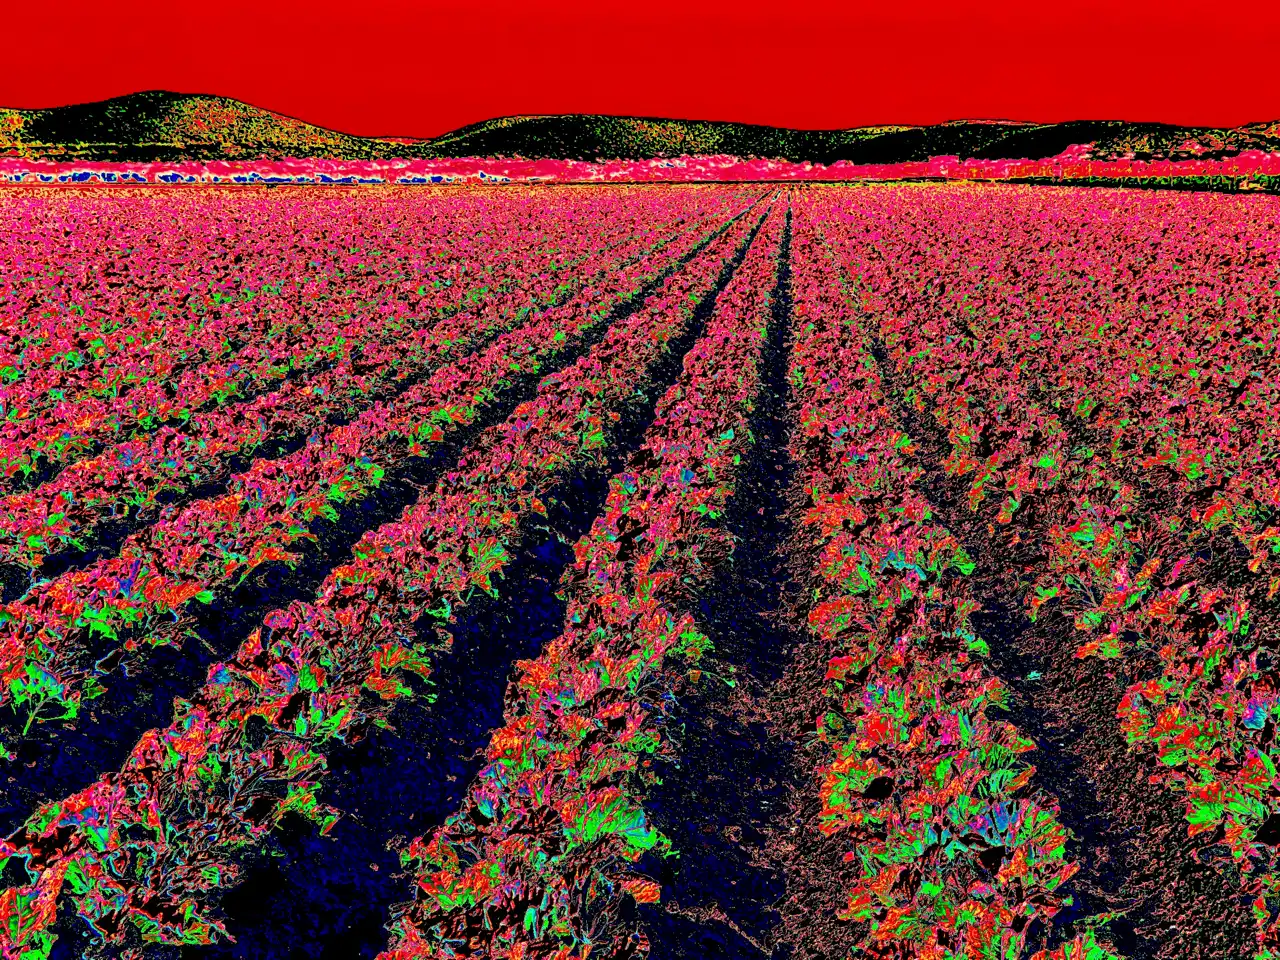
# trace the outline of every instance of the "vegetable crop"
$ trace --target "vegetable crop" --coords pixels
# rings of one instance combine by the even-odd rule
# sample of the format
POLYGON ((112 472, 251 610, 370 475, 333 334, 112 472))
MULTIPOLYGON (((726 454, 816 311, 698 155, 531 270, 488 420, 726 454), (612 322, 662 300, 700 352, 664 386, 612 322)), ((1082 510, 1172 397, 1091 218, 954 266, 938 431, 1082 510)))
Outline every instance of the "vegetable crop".
POLYGON ((1280 206, 1270 196, 963 183, 795 183, 238 187, 7 188, 0 201, 0 950, 4 960, 229 956, 585 960, 721 956, 826 960, 1280 959, 1280 627, 1280 367, 1280 206))

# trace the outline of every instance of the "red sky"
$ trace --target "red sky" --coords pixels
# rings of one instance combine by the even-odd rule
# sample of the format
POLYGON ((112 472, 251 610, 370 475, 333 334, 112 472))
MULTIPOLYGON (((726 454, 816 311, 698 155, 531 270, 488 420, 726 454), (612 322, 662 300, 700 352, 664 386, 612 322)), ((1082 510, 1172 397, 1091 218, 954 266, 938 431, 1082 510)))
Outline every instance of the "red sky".
POLYGON ((1223 125, 1280 117, 1280 71, 1276 71, 1280 1, 1205 4, 1182 0, 914 0, 862 3, 857 0, 654 0, 628 5, 609 0, 441 2, 434 0, 314 0, 304 3, 70 0, 69 4, 14 2, 5 12, 4 70, 0 71, 0 105, 20 107, 52 106, 152 88, 223 94, 351 133, 431 136, 472 121, 513 113, 595 112, 745 121, 813 128, 980 117, 1056 120, 1103 117, 1223 125))

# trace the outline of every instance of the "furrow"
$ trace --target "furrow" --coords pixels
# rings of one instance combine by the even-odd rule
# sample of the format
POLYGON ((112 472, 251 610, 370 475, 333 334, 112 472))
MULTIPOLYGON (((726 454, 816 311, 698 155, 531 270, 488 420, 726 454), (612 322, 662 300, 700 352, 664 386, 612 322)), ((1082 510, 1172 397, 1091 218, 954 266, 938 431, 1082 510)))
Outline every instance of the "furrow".
POLYGON ((646 852, 670 846, 647 822, 643 794, 654 778, 647 755, 665 747, 664 717, 683 661, 696 661, 709 642, 688 611, 692 591, 732 549, 731 536, 717 523, 734 489, 735 472, 748 442, 747 426, 760 386, 759 372, 782 227, 781 210, 775 207, 743 264, 718 299, 706 333, 686 359, 681 379, 665 396, 643 446, 612 481, 605 509, 575 548, 575 563, 562 582, 567 604, 565 630, 537 660, 523 662, 506 695, 506 724, 490 740, 484 767, 459 811, 437 830, 408 844, 403 859, 417 871, 417 900, 396 910, 388 958, 478 956, 626 957, 646 950, 645 938, 624 915, 630 903, 655 901, 658 887, 631 866, 646 852))
POLYGON ((535 398, 480 438, 443 477, 396 521, 362 536, 350 562, 331 571, 314 600, 271 612, 230 660, 210 667, 207 684, 192 699, 176 701, 174 722, 144 735, 121 768, 65 801, 45 805, 0 846, 7 864, 19 863, 27 879, 0 895, 24 903, 31 922, 0 933, 7 949, 48 943, 59 900, 72 900, 96 944, 145 939, 174 944, 207 942, 226 933, 210 910, 213 894, 237 881, 244 847, 260 848, 291 810, 329 830, 339 814, 317 799, 331 745, 354 741, 383 722, 391 705, 414 692, 409 676, 427 678, 459 610, 474 592, 496 593, 494 579, 507 566, 524 518, 546 510, 544 501, 563 474, 599 460, 609 425, 673 337, 688 327, 696 304, 712 292, 735 248, 751 238, 751 223, 738 223, 574 365, 542 382, 535 398))
POLYGON ((219 592, 243 582, 265 563, 296 561, 294 548, 319 536, 313 528, 319 518, 343 527, 338 505, 348 504, 358 510, 378 508, 368 497, 382 486, 388 471, 415 457, 427 456, 460 424, 470 424, 522 380, 599 338, 608 327, 607 316, 626 306, 649 281, 675 266, 663 252, 601 283, 588 304, 547 311, 478 353, 437 371, 430 379, 388 404, 375 404, 350 423, 283 460, 258 462, 250 472, 236 477, 224 496, 194 503, 130 539, 119 555, 32 588, 21 600, 0 608, 5 643, 1 674, 9 681, 0 701, 24 719, 24 734, 38 717, 74 719, 84 699, 99 695, 107 677, 156 646, 179 642, 191 623, 193 605, 214 603, 219 592))
POLYGON ((345 423, 374 401, 390 401, 427 378, 444 363, 482 348, 538 311, 577 306, 590 299, 592 284, 667 246, 675 258, 684 255, 707 228, 699 215, 691 231, 678 230, 653 244, 650 232, 636 233, 629 222, 600 230, 587 269, 564 280, 554 272, 528 277, 513 290, 481 298, 478 304, 416 329, 378 332, 376 323, 354 335, 366 349, 347 352, 342 362, 249 401, 225 404, 194 416, 182 427, 165 426, 153 434, 117 444, 95 457, 77 462, 40 488, 0 499, 0 558, 50 577, 112 553, 129 533, 191 501, 216 494, 235 471, 249 468, 251 459, 276 459, 296 451, 312 437, 345 423))

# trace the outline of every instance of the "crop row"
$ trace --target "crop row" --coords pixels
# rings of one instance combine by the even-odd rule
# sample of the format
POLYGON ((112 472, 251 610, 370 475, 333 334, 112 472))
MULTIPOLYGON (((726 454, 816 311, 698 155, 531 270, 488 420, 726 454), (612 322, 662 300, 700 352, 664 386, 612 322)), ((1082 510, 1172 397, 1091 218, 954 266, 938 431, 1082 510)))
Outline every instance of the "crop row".
MULTIPOLYGON (((0 456, 7 473, 32 470, 38 457, 57 463, 76 458, 103 440, 120 440, 170 420, 183 421, 201 408, 266 390, 286 372, 294 375, 341 360, 375 360, 379 354, 394 355, 389 342, 454 305, 473 306, 491 295, 496 308, 523 306, 504 303, 503 288, 527 275, 530 261, 561 269, 600 249, 597 231, 623 236, 650 217, 659 223, 687 207, 688 199, 638 195, 618 198, 607 207, 573 199, 536 217, 509 202, 496 204, 496 219, 487 215, 492 204, 478 199, 415 231, 393 228, 370 244, 351 243, 370 230, 329 234, 326 243, 309 250, 303 271, 282 255, 280 228, 272 218, 233 225, 233 236, 251 252, 214 260, 230 273, 225 279, 196 277, 184 285, 169 276, 155 278, 148 260, 162 250, 153 235, 130 252, 128 279, 95 291, 92 299, 66 276, 59 279, 60 293, 117 320, 138 311, 148 315, 120 334, 122 342, 133 341, 125 352, 92 348, 102 337, 62 354, 13 357, 7 368, 18 381, 4 386, 6 419, 0 425, 0 456), (333 249, 333 236, 347 236, 345 249, 333 249), (144 310, 129 300, 140 296, 148 305, 144 310), (258 240, 274 240, 254 250, 258 240)), ((73 310, 45 318, 28 307, 25 328, 44 341, 72 326, 81 339, 94 331, 94 322, 73 310)), ((88 278, 99 278, 93 256, 77 258, 78 269, 88 278)), ((315 216, 305 208, 271 212, 276 216, 315 216)), ((183 232, 188 242, 199 239, 199 225, 183 232)), ((199 243, 185 256, 200 257, 199 243)))
POLYGON ((976 510, 993 487, 1004 497, 997 516, 1009 545, 1034 540, 1038 560, 1022 601, 1032 619, 1062 615, 1082 636, 1078 657, 1138 657, 1127 669, 1137 676, 1117 704, 1118 729, 1145 763, 1151 781, 1181 795, 1190 835, 1208 841, 1199 855, 1242 883, 1257 922, 1259 958, 1280 951, 1280 884, 1274 856, 1280 833, 1274 730, 1280 719, 1280 673, 1268 647, 1279 580, 1268 567, 1274 548, 1274 364, 1270 357, 1278 288, 1268 261, 1276 222, 1251 206, 1212 200, 1055 194, 1048 210, 1028 197, 912 194, 822 213, 830 239, 873 316, 890 367, 903 378, 905 398, 947 431, 950 473, 973 473, 969 504, 976 510), (932 215, 902 217, 917 202, 932 215))
MULTIPOLYGON (((122 216, 121 233, 138 245, 125 247, 126 261, 114 264, 106 244, 95 256, 77 258, 50 278, 47 293, 69 302, 43 311, 22 288, 46 278, 32 275, 11 292, 15 305, 36 323, 24 325, 5 368, 7 372, 5 436, 14 465, 23 465, 21 437, 45 426, 56 444, 59 419, 83 411, 86 425, 106 423, 119 430, 123 417, 109 417, 112 404, 136 406, 134 419, 150 414, 153 421, 163 422, 170 414, 189 415, 222 383, 224 397, 237 392, 224 386, 231 381, 252 382, 256 373, 278 378, 280 361, 308 367, 307 337, 337 345, 354 331, 349 307, 393 305, 402 285, 413 279, 404 268, 405 255, 393 256, 388 278, 360 265, 359 247, 346 247, 347 258, 336 259, 331 240, 314 252, 309 264, 311 275, 298 277, 296 264, 286 272, 277 246, 267 246, 255 255, 216 256, 211 262, 233 268, 232 277, 198 279, 209 270, 193 260, 210 238, 201 234, 218 225, 251 250, 257 229, 273 237, 272 218, 265 218, 266 228, 245 223, 219 224, 216 212, 207 210, 178 235, 185 256, 169 260, 164 278, 154 277, 164 223, 150 219, 155 212, 145 205, 122 216), (266 370, 248 359, 258 353, 266 370)), ((422 308, 442 295, 457 297, 449 278, 468 267, 466 252, 474 253, 476 236, 460 230, 458 252, 447 251, 442 224, 427 223, 418 236, 426 248, 437 250, 437 263, 427 262, 418 279, 432 278, 422 308)), ((71 213, 76 233, 92 233, 93 204, 71 213)), ((518 221, 511 226, 537 246, 550 240, 522 230, 518 221)), ((378 310, 369 310, 364 326, 391 319, 378 310)), ((62 443, 49 451, 58 456, 79 445, 62 443)), ((520 254, 517 248, 491 251, 500 257, 520 254)), ((48 217, 56 211, 46 207, 38 211, 48 217)))
POLYGON ((1273 343, 1280 316, 1280 281, 1273 271, 1277 224, 1267 200, 1058 191, 1046 207, 1040 196, 1020 191, 898 191, 869 195, 830 218, 841 221, 828 236, 845 251, 858 246, 856 271, 869 292, 893 300, 884 337, 899 369, 909 369, 923 397, 952 438, 954 471, 974 473, 973 496, 998 483, 1008 489, 1005 517, 1026 506, 1024 494, 1052 487, 1068 452, 1084 438, 1091 449, 1187 501, 1191 521, 1202 528, 1232 527, 1259 571, 1280 548, 1274 463, 1280 442, 1274 411, 1280 406, 1273 343))
POLYGON ((402 859, 417 872, 416 900, 398 909, 386 960, 464 956, 631 958, 648 950, 645 935, 619 922, 620 901, 656 902, 659 885, 633 869, 645 852, 664 853, 671 844, 649 824, 643 807, 646 789, 655 779, 650 755, 674 749, 662 729, 674 671, 694 666, 711 643, 692 617, 693 590, 732 550, 732 539, 717 521, 725 510, 749 437, 748 422, 761 386, 760 369, 784 219, 780 203, 775 207, 734 278, 718 298, 707 332, 686 358, 682 377, 663 397, 643 444, 611 482, 603 511, 574 549, 575 560, 561 583, 567 604, 564 631, 536 660, 521 662, 506 697, 506 723, 492 735, 484 766, 460 809, 429 837, 419 837, 407 846, 402 859))
POLYGON ((1280 869, 1274 848, 1280 843, 1280 790, 1276 781, 1280 754, 1273 735, 1280 718, 1280 662, 1271 649, 1274 610, 1258 585, 1215 574, 1211 551, 1198 549, 1185 535, 1183 506, 1156 500, 1131 484, 1108 482, 1097 470, 1069 475, 1055 499, 1062 502, 1047 530, 1048 561, 1034 584, 1030 606, 1042 617, 1046 611, 1067 617, 1084 637, 1076 656, 1110 659, 1148 651, 1146 675, 1131 682, 1115 709, 1126 743, 1146 760, 1150 781, 1180 794, 1190 837, 1205 835, 1210 842, 1204 856, 1236 877, 1250 900, 1257 928, 1259 960, 1280 957, 1280 869))
MULTIPOLYGON (((1022 759, 1034 744, 1010 725, 987 716, 1007 699, 1007 691, 982 663, 987 649, 969 619, 979 607, 965 583, 974 563, 917 488, 921 473, 911 439, 895 426, 857 310, 846 301, 820 237, 802 215, 794 235, 793 290, 796 337, 791 373, 797 422, 791 451, 803 484, 801 535, 813 591, 808 628, 828 661, 815 724, 818 764, 813 776, 821 804, 813 829, 845 840, 846 905, 839 918, 865 925, 869 956, 1018 956, 1031 921, 1052 917, 1062 900, 1056 889, 1077 870, 1063 858, 1067 836, 1052 801, 1029 785, 1034 769, 1022 759)), ((812 711, 812 695, 800 689, 792 697, 812 711)), ((840 876, 839 864, 818 867, 840 876)))
POLYGON ((2 290, 6 309, 34 323, 13 326, 3 356, 9 385, 33 377, 47 378, 28 392, 60 387, 57 374, 78 371, 83 375, 119 367, 123 384, 133 382, 130 354, 143 357, 159 344, 184 361, 183 339, 200 335, 181 320, 196 319, 224 327, 223 313, 254 325, 253 312, 281 302, 298 307, 348 299, 353 306, 384 285, 408 291, 425 284, 421 305, 427 313, 444 307, 466 290, 453 287, 481 277, 488 254, 506 258, 517 251, 519 244, 500 244, 503 234, 542 246, 556 230, 519 198, 480 194, 434 196, 420 208, 394 210, 378 199, 351 195, 267 205, 258 198, 195 194, 181 198, 117 197, 105 203, 81 196, 15 202, 2 290), (379 280, 373 268, 382 267, 386 275, 379 280))
POLYGON ((403 674, 429 675, 435 644, 422 641, 421 618, 444 627, 474 590, 491 591, 525 520, 544 509, 543 500, 565 473, 599 459, 611 417, 640 384, 669 341, 689 325, 695 305, 707 296, 750 224, 743 221, 684 268, 576 363, 543 381, 534 399, 520 405, 504 423, 483 433, 459 464, 396 521, 362 536, 350 562, 333 569, 314 601, 271 612, 230 661, 211 667, 206 686, 189 700, 177 700, 171 726, 145 734, 119 772, 107 774, 73 797, 45 805, 0 846, 4 864, 18 860, 29 881, 0 893, 0 941, 6 956, 46 956, 52 945, 51 927, 64 889, 100 941, 127 941, 132 927, 146 941, 201 944, 224 932, 208 911, 209 894, 236 881, 238 856, 261 845, 287 812, 297 811, 325 827, 338 815, 316 799, 330 743, 357 739, 395 700, 412 692, 403 674))
MULTIPOLYGON (((570 349, 701 238, 695 234, 681 238, 675 245, 609 274, 575 300, 540 313, 480 351, 442 368, 389 403, 374 403, 351 422, 314 438, 302 449, 281 459, 256 461, 248 472, 235 476, 224 494, 168 512, 156 523, 130 538, 118 555, 40 583, 0 612, 5 643, 0 699, 26 711, 28 723, 48 706, 53 716, 69 719, 78 712, 81 698, 102 692, 101 678, 121 665, 122 656, 183 636, 183 606, 192 601, 212 602, 214 591, 243 578, 263 562, 295 559, 289 548, 312 536, 308 526, 318 516, 336 517, 335 505, 366 498, 395 464, 426 449, 502 395, 516 375, 533 372, 570 349), (112 648, 95 663, 88 653, 95 635, 110 641, 112 648)), ((747 224, 739 221, 694 262, 693 277, 719 262, 747 224)), ((646 304, 646 310, 664 309, 670 300, 660 296, 646 304)))
POLYGON ((84 548, 93 528, 104 519, 129 513, 145 515, 163 494, 225 479, 229 459, 248 455, 266 443, 323 429, 331 419, 356 415, 360 406, 398 380, 415 377, 519 324, 533 311, 559 304, 562 310, 580 309, 591 296, 590 278, 608 279, 647 252, 668 249, 673 259, 681 256, 727 212, 716 208, 709 217, 690 210, 678 210, 671 220, 658 222, 653 229, 676 232, 656 240, 649 231, 632 229, 629 223, 605 225, 597 232, 587 275, 558 278, 554 273, 526 274, 508 294, 397 337, 375 328, 370 336, 377 349, 364 350, 354 367, 350 358, 318 374, 292 381, 251 401, 195 414, 182 428, 165 427, 152 434, 116 444, 95 457, 79 461, 36 489, 0 499, 0 557, 36 569, 47 553, 84 548), (576 293, 578 300, 562 303, 576 293))
MULTIPOLYGON (((874 341, 882 345, 891 366, 909 379, 903 399, 937 422, 950 444, 949 457, 940 465, 949 475, 970 476, 969 505, 974 511, 991 493, 1002 499, 999 520, 1008 525, 1034 495, 1052 486, 1060 472, 1064 432, 1048 402, 1035 403, 1017 362, 1009 368, 991 365, 1005 345, 1006 324, 982 339, 975 336, 946 309, 954 300, 967 310, 967 291, 957 294, 958 274, 967 281, 982 282, 973 266, 983 261, 946 250, 937 254, 933 272, 923 268, 924 252, 936 250, 903 228, 903 238, 889 232, 900 228, 857 210, 819 210, 823 234, 853 284, 859 305, 878 320, 874 341)), ((908 206, 916 195, 910 193, 901 203, 908 206)))

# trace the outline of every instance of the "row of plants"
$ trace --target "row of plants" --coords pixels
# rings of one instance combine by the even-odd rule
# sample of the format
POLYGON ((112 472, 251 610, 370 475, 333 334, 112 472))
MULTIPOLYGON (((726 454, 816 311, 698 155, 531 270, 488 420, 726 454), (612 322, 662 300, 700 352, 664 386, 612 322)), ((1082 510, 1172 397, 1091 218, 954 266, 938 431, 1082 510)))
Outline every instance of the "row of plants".
MULTIPOLYGON (((990 331, 990 336, 978 336, 954 315, 969 317, 970 284, 986 282, 995 254, 980 255, 957 244, 956 251, 946 245, 951 236, 935 238, 930 227, 917 230, 891 222, 885 209, 864 216, 864 209, 814 205, 822 233, 853 287, 859 307, 875 318, 874 341, 884 349, 886 363, 904 381, 902 396, 919 414, 934 421, 947 438, 950 449, 941 466, 948 474, 969 477, 968 506, 976 511, 989 497, 1000 501, 999 521, 1008 525, 1033 497, 1055 486, 1064 457, 1065 431, 1050 403, 1032 398, 1022 356, 1009 357, 1016 317, 990 331)), ((879 202, 949 209, 929 191, 915 190, 879 202)))
MULTIPOLYGON (((252 251, 257 231, 274 234, 270 215, 260 223, 218 223, 217 202, 207 197, 208 210, 199 211, 176 237, 163 236, 180 225, 150 220, 151 205, 123 204, 119 240, 141 231, 124 264, 113 262, 113 247, 94 248, 97 257, 63 258, 46 293, 71 301, 69 308, 40 311, 40 298, 17 299, 38 276, 27 277, 10 292, 35 322, 16 338, 8 364, 6 436, 14 455, 21 455, 20 435, 84 410, 91 422, 111 420, 110 409, 119 400, 122 411, 137 401, 136 414, 162 423, 173 413, 186 417, 208 399, 207 390, 239 380, 247 384, 264 371, 269 379, 280 377, 281 346, 294 347, 288 358, 302 369, 323 357, 305 342, 319 333, 316 343, 336 347, 355 332, 349 309, 363 303, 367 327, 392 318, 370 308, 399 290, 371 272, 338 262, 334 238, 317 245, 308 276, 282 257, 280 247, 252 251), (187 262, 207 244, 211 222, 245 245, 239 252, 214 259, 216 273, 202 284, 187 262), (155 276, 160 243, 169 240, 164 277, 155 276), (265 362, 266 371, 247 359, 252 355, 265 362)), ((458 257, 466 250, 476 255, 475 235, 461 229, 457 251, 448 250, 437 224, 427 224, 419 238, 437 251, 438 260, 423 271, 424 279, 438 269, 475 271, 477 264, 458 257)), ((392 255, 391 272, 398 281, 409 281, 403 252, 392 255)), ((458 294, 432 279, 427 300, 458 294)), ((71 219, 93 219, 93 204, 79 204, 71 219)), ((549 249, 553 238, 523 232, 526 239, 549 249)), ((295 209, 287 221, 309 233, 295 209)), ((360 248, 347 245, 342 253, 357 254, 360 248)), ((37 213, 49 217, 57 207, 37 213)))
POLYGON ((641 447, 611 481, 604 509, 578 543, 560 586, 567 605, 563 633, 535 660, 521 661, 507 692, 505 724, 493 733, 483 767, 459 810, 431 834, 411 841, 401 859, 416 875, 415 900, 396 909, 386 960, 434 957, 619 958, 645 955, 648 938, 619 916, 624 902, 657 903, 660 886, 635 868, 641 856, 671 854, 670 842, 650 824, 644 808, 646 790, 655 780, 652 755, 676 749, 664 728, 675 681, 683 672, 696 681, 698 660, 712 645, 693 617, 697 586, 732 553, 732 537, 719 521, 734 491, 735 475, 751 442, 749 420, 761 388, 761 366, 785 218, 781 202, 775 206, 737 273, 718 298, 705 335, 686 357, 682 377, 663 397, 641 447))
POLYGON ((1280 665, 1271 648, 1274 612, 1267 579, 1224 577, 1214 569, 1212 550, 1198 549, 1199 534, 1181 502, 1159 501, 1097 467, 1072 476, 1055 498, 1059 505, 1047 530, 1048 560, 1034 583, 1028 605, 1032 616, 1065 616, 1082 636, 1076 656, 1109 660, 1146 653, 1145 665, 1116 704, 1116 719, 1130 749, 1143 759, 1149 779, 1180 798, 1189 836, 1207 840, 1199 855, 1237 882, 1250 903, 1258 936, 1257 960, 1280 958, 1280 867, 1275 858, 1280 839, 1280 792, 1276 772, 1280 754, 1273 735, 1280 718, 1280 665))
POLYGON ((104 520, 155 513, 158 497, 226 479, 231 458, 248 456, 269 442, 310 434, 322 437, 332 420, 355 416, 380 393, 393 393, 397 381, 423 376, 441 364, 484 346, 494 337, 518 327, 532 314, 551 308, 565 315, 589 309, 620 272, 641 257, 663 251, 676 261, 715 228, 726 211, 718 210, 705 217, 691 211, 654 227, 670 233, 629 232, 626 224, 601 228, 586 274, 564 277, 554 272, 529 270, 509 293, 397 337, 374 327, 367 342, 377 346, 315 375, 299 378, 243 404, 232 404, 196 414, 182 427, 169 427, 112 446, 97 456, 76 462, 34 490, 19 492, 0 499, 0 558, 36 570, 49 553, 88 548, 94 528, 104 520))
POLYGON ((1184 500, 1195 526, 1230 529, 1251 555, 1253 569, 1272 569, 1280 552, 1280 513, 1274 464, 1277 452, 1275 326, 1280 317, 1280 278, 1275 273, 1276 221, 1252 199, 1081 191, 988 191, 897 188, 860 194, 857 203, 824 204, 830 239, 847 252, 867 296, 890 299, 882 335, 898 370, 909 374, 922 401, 948 431, 954 450, 949 469, 974 475, 973 493, 1004 487, 1006 517, 1055 484, 1065 458, 1079 445, 1184 500))
MULTIPOLYGON (((1067 834, 1054 801, 1032 785, 1033 768, 1025 758, 1035 743, 995 714, 1007 703, 1008 691, 983 662, 989 651, 970 619, 979 607, 966 581, 975 564, 918 488, 923 475, 912 440, 896 423, 870 349, 875 332, 867 329, 857 303, 849 300, 817 225, 802 212, 795 221, 793 283, 795 345, 791 370, 795 426, 790 450, 799 475, 797 553, 809 570, 809 632, 827 666, 819 689, 807 689, 802 678, 787 695, 809 717, 815 763, 811 781, 819 801, 805 827, 837 842, 818 847, 841 860, 809 867, 843 881, 845 904, 838 918, 862 926, 854 956, 956 958, 1021 956, 1032 923, 1049 921, 1069 899, 1058 889, 1078 868, 1066 859, 1067 834)), ((1056 955, 1091 955, 1084 939, 1056 955)))
POLYGON ((948 196, 923 202, 935 216, 900 222, 847 209, 827 219, 827 233, 858 280, 893 368, 907 385, 904 394, 949 431, 952 473, 974 472, 971 506, 977 510, 985 484, 1007 495, 998 515, 1010 546, 1029 536, 1036 541, 1037 566, 1019 587, 1030 618, 1065 617, 1081 635, 1077 657, 1124 658, 1131 681, 1116 707, 1118 725, 1152 782, 1179 796, 1198 855, 1238 883, 1257 924, 1259 958, 1275 957, 1280 949, 1280 881, 1276 879, 1275 846, 1280 843, 1274 745, 1278 675, 1268 648, 1279 581, 1273 566, 1276 546, 1271 331, 1276 318, 1275 220, 1205 199, 1076 198, 1066 191, 1052 198, 948 196), (988 213, 975 227, 976 204, 988 213))
POLYGON ((77 378, 118 367, 120 384, 137 383, 135 364, 196 360, 200 354, 186 351, 201 334, 193 319, 222 328, 233 318, 271 344, 273 311, 376 298, 381 287, 415 294, 429 313, 447 307, 486 273, 485 254, 509 258, 518 247, 498 244, 509 233, 554 256, 554 225, 536 222, 519 198, 476 195, 431 196, 423 207, 392 212, 383 199, 335 196, 267 205, 259 198, 200 193, 171 204, 142 194, 116 198, 58 197, 46 202, 18 203, 13 212, 27 229, 13 240, 13 257, 6 261, 2 288, 6 308, 35 322, 11 333, 3 348, 6 387, 30 377, 46 377, 38 386, 58 391, 58 374, 69 375, 58 400, 75 399, 77 378), (387 273, 380 279, 369 269, 376 265, 387 273), (148 361, 157 346, 171 348, 148 361), (70 242, 79 256, 65 256, 70 242))
MULTIPOLYGON (((235 475, 223 494, 162 513, 161 519, 128 539, 119 553, 31 587, 19 600, 0 607, 0 704, 11 704, 29 726, 33 719, 73 719, 85 698, 101 694, 106 677, 155 646, 180 640, 190 620, 182 612, 187 603, 212 602, 215 592, 237 584, 263 562, 296 560, 293 548, 314 537, 309 528, 317 517, 338 518, 337 507, 369 497, 388 471, 411 456, 420 456, 502 397, 519 375, 537 372, 569 351, 671 265, 672 251, 664 249, 606 276, 580 299, 538 314, 483 349, 441 369, 391 401, 374 403, 350 423, 331 429, 284 458, 256 461, 247 473, 235 475)), ((640 307, 647 314, 668 310, 672 296, 706 282, 749 228, 750 221, 740 217, 640 307)))
MULTIPOLYGON (((132 248, 128 272, 90 299, 81 291, 61 291, 79 300, 77 311, 25 318, 25 328, 94 333, 94 321, 81 314, 129 316, 139 295, 152 313, 168 303, 152 338, 125 331, 119 336, 128 349, 111 351, 98 335, 83 350, 43 358, 50 368, 22 375, 42 358, 20 355, 5 367, 16 380, 0 386, 6 395, 0 434, 0 460, 8 474, 76 460, 104 442, 124 440, 168 422, 181 424, 197 411, 267 390, 287 373, 297 376, 348 359, 364 360, 364 348, 394 357, 388 341, 457 307, 471 308, 491 296, 496 306, 517 309, 524 304, 503 304, 504 290, 535 268, 562 268, 600 249, 596 234, 612 231, 618 237, 651 218, 659 222, 688 208, 688 197, 617 196, 605 204, 568 198, 561 209, 532 214, 508 201, 495 206, 478 196, 415 232, 395 224, 367 224, 350 234, 333 233, 333 223, 309 224, 316 248, 298 249, 299 237, 281 244, 279 217, 298 228, 313 210, 267 206, 258 218, 231 227, 241 249, 215 261, 222 275, 179 284, 168 274, 156 278, 146 257, 160 255, 164 265, 179 272, 190 263, 171 264, 164 230, 150 223, 147 245, 132 248), (369 242, 370 226, 382 226, 382 235, 369 242)), ((200 227, 189 224, 184 258, 201 257, 200 227)), ((73 260, 81 277, 100 278, 91 254, 73 260)), ((75 282, 64 275, 59 282, 74 289, 75 282)))
POLYGON ((244 856, 262 849, 288 812, 304 815, 326 830, 339 814, 318 798, 331 745, 356 740, 373 724, 385 724, 390 706, 415 692, 408 675, 429 676, 441 642, 458 609, 477 591, 492 593, 526 522, 538 514, 565 475, 602 461, 609 427, 674 339, 689 328, 696 306, 712 291, 746 237, 749 222, 696 258, 638 310, 616 323, 596 346, 569 367, 542 380, 535 398, 518 406, 505 422, 484 432, 448 472, 396 521, 364 534, 348 562, 333 569, 311 603, 298 602, 269 614, 229 661, 211 666, 206 685, 187 700, 177 700, 171 726, 145 733, 123 766, 71 797, 44 805, 0 845, 0 868, 17 869, 26 879, 0 893, 0 946, 9 957, 44 958, 52 948, 59 902, 69 899, 99 944, 199 944, 227 934, 212 910, 216 892, 236 883, 244 856))

